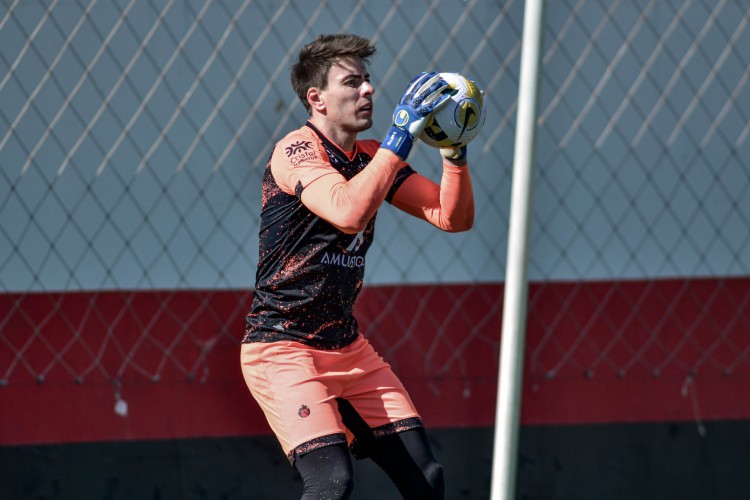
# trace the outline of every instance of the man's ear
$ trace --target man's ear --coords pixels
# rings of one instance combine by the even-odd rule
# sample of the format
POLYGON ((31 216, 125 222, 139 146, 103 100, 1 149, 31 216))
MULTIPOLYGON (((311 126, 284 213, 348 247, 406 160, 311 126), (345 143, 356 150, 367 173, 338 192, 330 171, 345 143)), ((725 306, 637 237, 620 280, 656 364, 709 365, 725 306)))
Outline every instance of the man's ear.
POLYGON ((307 99, 312 108, 319 113, 323 113, 325 109, 325 105, 322 99, 321 93, 319 89, 315 87, 310 87, 307 92, 307 99))

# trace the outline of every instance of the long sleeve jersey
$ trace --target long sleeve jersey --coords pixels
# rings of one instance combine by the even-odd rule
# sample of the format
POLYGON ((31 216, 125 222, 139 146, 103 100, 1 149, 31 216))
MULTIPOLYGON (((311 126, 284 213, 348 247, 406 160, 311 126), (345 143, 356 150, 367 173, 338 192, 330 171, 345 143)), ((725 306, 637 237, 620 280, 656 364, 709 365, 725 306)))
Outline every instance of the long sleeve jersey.
MULTIPOLYGON (((357 234, 346 234, 311 212, 300 200, 302 192, 309 184, 324 175, 336 171, 349 180, 367 166, 380 146, 376 140, 357 140, 351 153, 344 152, 308 122, 305 126, 292 132, 278 142, 267 164, 262 183, 262 202, 259 241, 259 258, 252 307, 246 318, 246 331, 242 342, 268 342, 291 340, 322 349, 338 349, 354 341, 358 334, 358 326, 353 314, 354 304, 363 283, 367 251, 372 243, 376 216, 371 217, 365 228, 357 234)), ((385 199, 389 203, 403 182, 414 172, 408 164, 398 171, 385 199)))

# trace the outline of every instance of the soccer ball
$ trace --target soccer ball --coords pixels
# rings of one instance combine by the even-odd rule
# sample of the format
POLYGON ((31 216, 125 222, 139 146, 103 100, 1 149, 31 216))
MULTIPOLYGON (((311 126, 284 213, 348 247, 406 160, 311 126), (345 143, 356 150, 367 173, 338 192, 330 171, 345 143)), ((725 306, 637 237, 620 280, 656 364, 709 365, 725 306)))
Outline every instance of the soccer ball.
POLYGON ((440 73, 441 77, 448 82, 451 96, 448 103, 439 110, 433 114, 420 136, 421 140, 431 146, 438 148, 462 147, 472 141, 483 127, 486 115, 483 100, 483 94, 474 81, 468 79, 457 73, 440 73))

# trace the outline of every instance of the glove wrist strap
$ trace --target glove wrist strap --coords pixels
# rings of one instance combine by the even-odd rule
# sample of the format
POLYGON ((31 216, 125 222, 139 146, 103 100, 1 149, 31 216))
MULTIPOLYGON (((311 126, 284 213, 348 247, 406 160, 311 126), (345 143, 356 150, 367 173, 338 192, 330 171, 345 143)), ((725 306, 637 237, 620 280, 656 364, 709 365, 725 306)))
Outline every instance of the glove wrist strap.
POLYGON ((381 145, 382 148, 389 149, 403 160, 405 161, 409 154, 413 144, 413 138, 409 132, 402 128, 392 125, 381 145))

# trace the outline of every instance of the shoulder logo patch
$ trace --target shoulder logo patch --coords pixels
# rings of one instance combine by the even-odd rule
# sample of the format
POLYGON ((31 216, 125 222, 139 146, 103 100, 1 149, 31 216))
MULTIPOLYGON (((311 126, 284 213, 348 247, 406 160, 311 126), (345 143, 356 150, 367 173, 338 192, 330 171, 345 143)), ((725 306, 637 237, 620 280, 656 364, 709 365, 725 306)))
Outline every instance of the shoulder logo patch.
POLYGON ((309 150, 312 146, 312 142, 308 141, 300 140, 300 141, 293 143, 285 148, 285 151, 288 158, 303 151, 309 150))

